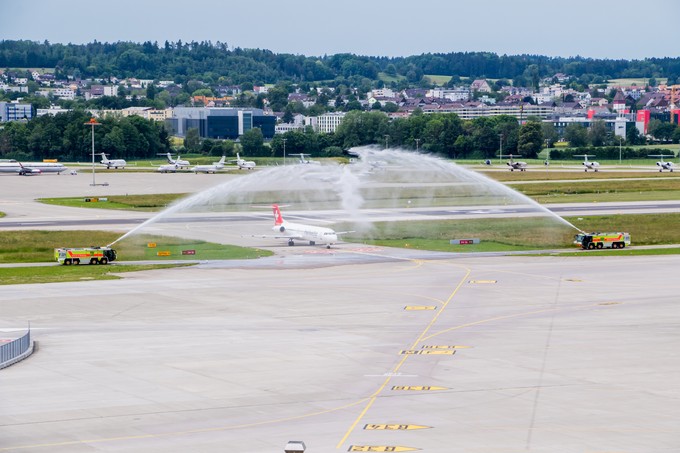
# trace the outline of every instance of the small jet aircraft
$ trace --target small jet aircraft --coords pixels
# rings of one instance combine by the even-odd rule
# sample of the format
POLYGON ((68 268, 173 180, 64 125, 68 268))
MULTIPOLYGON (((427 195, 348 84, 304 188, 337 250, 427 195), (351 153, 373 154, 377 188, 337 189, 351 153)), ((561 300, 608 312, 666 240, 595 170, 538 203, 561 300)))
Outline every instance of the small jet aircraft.
POLYGON ((597 162, 588 160, 588 157, 595 157, 595 155, 591 155, 586 154, 582 155, 574 155, 574 157, 582 157, 585 159, 582 163, 584 167, 584 171, 587 172, 589 168, 590 169, 595 171, 593 172, 598 172, 598 171, 600 164, 597 162))
POLYGON ((124 169, 127 164, 125 160, 123 159, 113 159, 111 160, 107 158, 107 154, 102 152, 98 154, 101 155, 102 159, 101 160, 101 164, 106 166, 108 170, 109 169, 112 168, 117 169, 119 168, 124 169))
POLYGON ((68 169, 62 163, 48 162, 28 162, 24 164, 13 159, 8 160, 0 160, 0 173, 16 173, 23 176, 26 175, 38 175, 44 173, 55 173, 59 174, 68 169))
POLYGON ((179 166, 175 164, 165 164, 158 166, 156 171, 160 173, 176 173, 179 168, 179 166))
POLYGON ((330 228, 288 222, 283 219, 279 206, 275 203, 272 206, 275 222, 272 230, 279 234, 272 236, 261 236, 264 237, 272 237, 276 239, 288 239, 288 246, 294 246, 294 240, 299 240, 308 241, 310 246, 318 243, 325 244, 327 249, 330 249, 332 245, 338 241, 338 236, 344 234, 351 233, 351 231, 337 232, 330 228))
POLYGON ((659 168, 659 172, 662 172, 664 170, 668 170, 673 173, 675 166, 673 162, 665 161, 664 162, 664 157, 675 157, 672 155, 668 155, 660 154, 658 155, 648 155, 648 157, 656 157, 660 158, 660 161, 656 162, 656 164, 659 168))
POLYGON ((253 161, 248 161, 240 158, 240 156, 238 152, 237 154, 237 158, 238 159, 229 161, 231 163, 235 163, 239 169, 240 170, 244 169, 251 170, 256 167, 256 163, 253 161))
POLYGON ((527 165, 527 163, 522 161, 514 161, 513 159, 514 155, 512 154, 502 155, 502 154, 498 157, 509 156, 509 161, 505 163, 510 167, 510 171, 518 170, 521 171, 526 171, 527 165))
POLYGON ((197 165, 190 169, 195 173, 213 173, 213 174, 220 170, 224 168, 225 164, 225 156, 222 156, 218 162, 214 162, 210 165, 197 165))
POLYGON ((191 165, 189 161, 185 160, 182 160, 180 155, 178 155, 177 159, 172 159, 172 154, 168 152, 168 153, 164 154, 167 158, 169 164, 175 165, 178 168, 187 168, 191 165))
POLYGON ((305 156, 312 156, 309 154, 298 153, 296 154, 287 154, 290 156, 298 156, 299 158, 299 163, 302 164, 309 164, 320 165, 320 163, 321 162, 308 159, 305 158, 305 156))

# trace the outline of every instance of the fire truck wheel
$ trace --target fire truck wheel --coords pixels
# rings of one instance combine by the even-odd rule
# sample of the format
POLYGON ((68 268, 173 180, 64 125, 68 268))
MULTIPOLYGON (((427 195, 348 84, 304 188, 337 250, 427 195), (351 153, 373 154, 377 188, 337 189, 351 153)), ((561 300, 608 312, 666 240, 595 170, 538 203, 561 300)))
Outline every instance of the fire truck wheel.
POLYGON ((71 259, 65 259, 64 261, 64 265, 71 265, 72 263, 71 259))
POLYGON ((103 265, 104 265, 108 263, 108 259, 105 257, 104 257, 98 262, 103 265))
POLYGON ((97 264, 97 260, 96 258, 92 258, 90 261, 89 265, 90 263, 90 265, 97 264))
POLYGON ((602 243, 598 243, 597 245, 597 249, 601 249, 603 248, 603 244, 602 243))
POLYGON ((75 265, 79 265, 80 264, 80 260, 77 258, 73 260, 73 262, 75 265))

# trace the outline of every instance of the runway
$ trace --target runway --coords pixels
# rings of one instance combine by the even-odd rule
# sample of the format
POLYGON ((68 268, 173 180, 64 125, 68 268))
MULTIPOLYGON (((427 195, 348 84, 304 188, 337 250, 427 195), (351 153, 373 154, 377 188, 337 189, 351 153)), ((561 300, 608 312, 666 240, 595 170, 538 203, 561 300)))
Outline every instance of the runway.
MULTIPOLYGON (((0 292, 0 333, 21 330, 30 321, 39 350, 27 360, 0 371, 0 452, 281 452, 289 440, 304 440, 308 452, 358 451, 491 452, 630 453, 675 452, 680 441, 676 420, 680 419, 680 361, 677 256, 559 257, 482 257, 342 244, 331 250, 280 245, 276 256, 261 260, 204 262, 192 267, 124 274, 123 280, 3 286, 0 292)), ((194 227, 188 231, 182 223, 168 224, 175 232, 227 241, 231 233, 214 229, 228 215, 188 214, 194 227)), ((42 216, 32 202, 17 197, 11 215, 0 222, 20 224, 42 216)), ((52 208, 52 228, 79 228, 83 210, 52 208)), ((442 214, 439 209, 375 213, 433 218, 442 214)), ((127 222, 145 217, 138 213, 109 213, 104 222, 127 222)), ((234 213, 235 222, 271 222, 267 213, 260 218, 234 213)))

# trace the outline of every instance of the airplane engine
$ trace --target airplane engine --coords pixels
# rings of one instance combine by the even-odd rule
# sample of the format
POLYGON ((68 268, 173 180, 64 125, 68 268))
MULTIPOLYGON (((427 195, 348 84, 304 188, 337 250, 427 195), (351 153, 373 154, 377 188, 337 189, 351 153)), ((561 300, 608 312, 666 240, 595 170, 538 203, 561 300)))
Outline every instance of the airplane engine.
POLYGON ((662 162, 656 162, 656 165, 659 166, 664 166, 660 163, 662 162))
POLYGON ((285 232, 285 228, 284 226, 280 226, 279 230, 281 233, 285 232))

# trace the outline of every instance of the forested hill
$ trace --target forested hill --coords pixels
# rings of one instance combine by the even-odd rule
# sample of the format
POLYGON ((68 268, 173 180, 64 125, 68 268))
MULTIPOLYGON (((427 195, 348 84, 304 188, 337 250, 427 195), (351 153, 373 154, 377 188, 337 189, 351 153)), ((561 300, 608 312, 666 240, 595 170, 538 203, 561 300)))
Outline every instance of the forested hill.
POLYGON ((479 77, 512 79, 551 76, 559 72, 574 77, 603 78, 648 77, 677 79, 680 74, 680 58, 652 58, 641 60, 616 60, 575 57, 566 58, 535 55, 501 55, 485 52, 460 52, 429 54, 405 57, 378 57, 341 54, 319 57, 274 53, 269 50, 230 48, 226 43, 196 42, 134 43, 130 42, 75 44, 52 44, 45 42, 2 40, 0 44, 0 68, 56 68, 59 74, 86 78, 129 77, 163 80, 173 80, 180 83, 193 78, 208 82, 230 84, 253 83, 274 83, 284 80, 312 82, 359 78, 377 79, 380 71, 394 77, 401 76, 411 83, 416 83, 426 74, 446 75, 475 78, 479 77))

